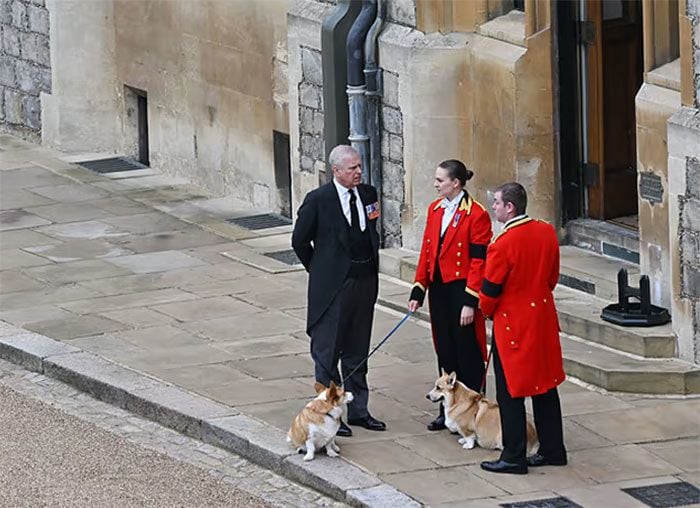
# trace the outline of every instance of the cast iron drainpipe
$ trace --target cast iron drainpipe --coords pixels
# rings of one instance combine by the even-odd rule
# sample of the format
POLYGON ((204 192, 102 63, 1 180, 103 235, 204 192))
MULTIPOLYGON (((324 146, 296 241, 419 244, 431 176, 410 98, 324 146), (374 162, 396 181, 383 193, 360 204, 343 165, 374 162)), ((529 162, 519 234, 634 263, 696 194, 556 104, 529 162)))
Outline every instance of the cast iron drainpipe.
POLYGON ((363 72, 364 61, 363 46, 366 35, 375 17, 376 11, 376 0, 364 0, 360 13, 353 24, 348 34, 346 47, 348 76, 347 94, 348 94, 350 115, 349 120, 350 134, 348 138, 351 144, 360 154, 362 162, 363 181, 369 184, 370 180, 369 170, 370 166, 366 118, 367 114, 366 107, 365 84, 363 72))
MULTIPOLYGON (((382 197, 381 135, 379 119, 380 101, 382 94, 382 71, 377 62, 378 50, 378 37, 382 29, 386 13, 386 0, 373 0, 377 5, 377 12, 375 20, 368 32, 365 41, 365 67, 364 71, 366 86, 367 108, 367 127, 369 135, 370 154, 369 158, 370 164, 369 168, 370 182, 376 188, 380 201, 382 197)), ((380 218, 379 227, 380 238, 383 238, 380 218)))

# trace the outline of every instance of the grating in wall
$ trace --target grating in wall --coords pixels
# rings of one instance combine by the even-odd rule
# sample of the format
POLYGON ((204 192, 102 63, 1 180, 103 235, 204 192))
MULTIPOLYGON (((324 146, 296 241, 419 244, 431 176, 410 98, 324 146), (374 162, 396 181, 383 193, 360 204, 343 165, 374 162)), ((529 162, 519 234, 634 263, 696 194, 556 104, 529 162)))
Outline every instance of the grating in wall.
POLYGON ((251 230, 257 230, 289 225, 292 223, 291 220, 276 214, 262 214, 258 215, 231 218, 226 220, 226 222, 251 230))
POLYGON ((118 172, 144 169, 148 167, 132 159, 124 157, 116 157, 112 158, 78 162, 77 164, 82 166, 88 169, 102 174, 118 172))

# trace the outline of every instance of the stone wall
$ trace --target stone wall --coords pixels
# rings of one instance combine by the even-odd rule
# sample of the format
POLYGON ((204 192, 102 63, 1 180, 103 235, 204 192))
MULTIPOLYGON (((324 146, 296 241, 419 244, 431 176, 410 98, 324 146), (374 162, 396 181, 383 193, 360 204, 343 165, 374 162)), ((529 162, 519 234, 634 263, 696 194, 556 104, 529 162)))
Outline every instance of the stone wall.
POLYGON ((325 172, 326 165, 324 159, 325 150, 323 135, 324 119, 321 56, 321 51, 308 47, 301 46, 302 81, 298 84, 299 104, 299 130, 300 134, 299 165, 301 171, 308 173, 314 173, 318 175, 320 183, 325 183, 327 176, 325 172))
POLYGON ((39 141, 41 136, 41 113, 40 92, 51 93, 51 68, 49 44, 49 13, 43 0, 0 0, 0 130, 11 133, 35 142, 39 141))
POLYGON ((403 120, 398 98, 399 74, 386 71, 382 73, 384 86, 381 109, 382 175, 382 227, 385 247, 402 247, 401 216, 404 203, 405 191, 404 185, 405 173, 403 159, 403 120))

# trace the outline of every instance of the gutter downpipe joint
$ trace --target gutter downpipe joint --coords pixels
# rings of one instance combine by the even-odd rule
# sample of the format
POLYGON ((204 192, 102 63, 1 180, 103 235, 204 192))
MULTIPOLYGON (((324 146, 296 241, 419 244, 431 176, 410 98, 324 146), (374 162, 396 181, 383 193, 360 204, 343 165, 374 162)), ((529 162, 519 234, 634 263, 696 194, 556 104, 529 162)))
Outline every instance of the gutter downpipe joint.
POLYGON ((347 68, 348 72, 347 91, 349 106, 349 122, 350 132, 348 139, 353 147, 360 153, 362 164, 363 182, 370 183, 369 137, 367 133, 367 101, 365 93, 366 87, 363 73, 364 59, 363 47, 367 33, 376 15, 376 0, 363 0, 361 11, 351 28, 347 38, 347 68))
MULTIPOLYGON (((376 3, 376 17, 366 36, 364 49, 365 53, 365 67, 364 71, 366 87, 367 107, 367 128, 369 136, 369 171, 370 183, 376 188, 380 201, 382 198, 382 184, 381 134, 379 117, 380 111, 380 101, 383 93, 382 78, 382 70, 377 64, 378 46, 378 38, 383 26, 386 13, 386 0, 370 0, 376 3)), ((379 227, 380 239, 383 235, 380 221, 379 227)))

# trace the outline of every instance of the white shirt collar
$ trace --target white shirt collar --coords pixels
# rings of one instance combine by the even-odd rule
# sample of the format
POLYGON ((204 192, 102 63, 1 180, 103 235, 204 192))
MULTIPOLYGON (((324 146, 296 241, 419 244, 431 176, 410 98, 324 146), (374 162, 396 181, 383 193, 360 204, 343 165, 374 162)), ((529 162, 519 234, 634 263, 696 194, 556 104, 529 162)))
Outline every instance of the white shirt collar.
POLYGON ((443 198, 443 200, 441 204, 444 208, 448 208, 450 209, 455 207, 461 200, 464 196, 464 191, 462 191, 452 200, 447 199, 449 198, 443 198))
POLYGON ((346 196, 348 193, 348 191, 354 190, 354 193, 357 194, 356 188, 350 189, 344 186, 337 181, 335 177, 334 176, 333 181, 333 182, 340 197, 341 196, 346 196))

